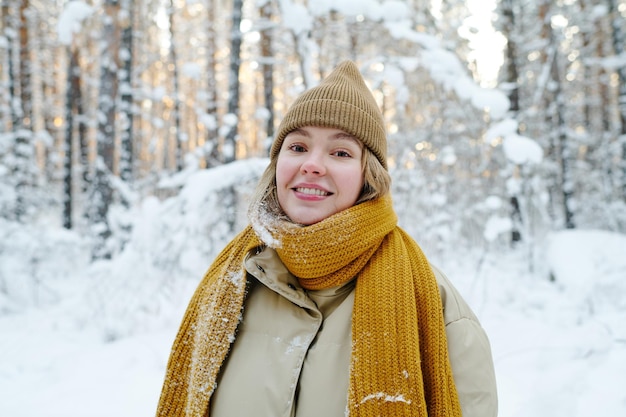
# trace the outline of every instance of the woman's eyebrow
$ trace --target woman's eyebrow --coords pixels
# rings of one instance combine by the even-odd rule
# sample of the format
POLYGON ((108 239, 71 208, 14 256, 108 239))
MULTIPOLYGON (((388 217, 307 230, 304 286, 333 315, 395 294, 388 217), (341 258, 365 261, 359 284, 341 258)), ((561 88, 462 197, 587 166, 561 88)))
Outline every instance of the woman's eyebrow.
MULTIPOLYGON (((329 137, 330 139, 337 140, 347 139, 353 141, 359 145, 361 145, 361 141, 355 136, 349 133, 345 132, 339 132, 329 137)), ((301 128, 297 128, 289 132, 287 136, 294 134, 310 138, 311 136, 309 131, 305 129, 301 128)))
POLYGON ((309 132, 305 130, 300 128, 296 128, 288 133, 288 135, 293 134, 298 134, 303 136, 310 137, 310 136, 309 132))
POLYGON ((361 141, 355 136, 351 134, 344 132, 343 132, 335 134, 330 138, 339 140, 343 139, 347 139, 352 141, 356 143, 360 146, 361 145, 361 141))

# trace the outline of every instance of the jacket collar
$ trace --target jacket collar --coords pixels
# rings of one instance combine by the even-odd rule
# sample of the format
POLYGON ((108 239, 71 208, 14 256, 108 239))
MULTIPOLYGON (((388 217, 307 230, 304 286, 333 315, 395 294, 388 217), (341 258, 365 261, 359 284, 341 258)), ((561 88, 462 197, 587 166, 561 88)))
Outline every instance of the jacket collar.
POLYGON ((318 310, 318 304, 320 310, 324 310, 324 304, 338 298, 344 299, 355 287, 355 279, 351 280, 339 286, 331 288, 319 290, 306 290, 300 286, 298 279, 287 269, 274 249, 264 246, 260 246, 250 251, 244 261, 244 266, 247 272, 253 276, 260 282, 269 288, 297 305, 304 308, 318 310))

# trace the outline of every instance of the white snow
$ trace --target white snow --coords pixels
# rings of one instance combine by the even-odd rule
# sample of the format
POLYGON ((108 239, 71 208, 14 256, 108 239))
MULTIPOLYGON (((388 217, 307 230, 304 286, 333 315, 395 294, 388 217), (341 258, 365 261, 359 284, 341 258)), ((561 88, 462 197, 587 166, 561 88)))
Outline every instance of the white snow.
POLYGON ((370 394, 361 399, 360 404, 370 401, 375 400, 380 400, 386 402, 403 402, 411 405, 411 401, 406 399, 402 394, 394 395, 387 394, 382 392, 378 392, 373 394, 370 394))
POLYGON ((282 22, 285 27, 290 30, 296 35, 304 33, 312 29, 313 23, 311 16, 304 5, 292 3, 290 0, 281 0, 280 3, 282 22))
POLYGON ((513 119, 506 118, 492 125, 485 134, 485 140, 491 144, 498 139, 502 139, 502 144, 504 153, 507 159, 515 164, 521 165, 530 164, 539 164, 543 159, 543 150, 537 142, 530 138, 517 134, 518 122, 513 119))
POLYGON ((626 312, 626 299, 622 290, 626 287, 626 240, 623 236, 602 231, 565 231, 551 236, 548 241, 546 257, 551 268, 551 272, 567 294, 574 300, 578 300, 587 304, 596 311, 614 310, 618 309, 626 312), (560 262, 567 259, 576 260, 572 262, 560 262))
POLYGON ((511 219, 507 217, 503 217, 494 215, 488 219, 485 228, 483 235, 487 241, 492 242, 500 235, 504 233, 512 231, 512 223, 511 219))
POLYGON ((309 338, 304 338, 300 336, 296 337, 290 341, 285 352, 285 355, 289 355, 295 352, 300 352, 307 348, 310 342, 309 338))
POLYGON ((94 8, 82 1, 75 0, 67 3, 58 20, 57 32, 60 43, 64 45, 70 45, 72 42, 74 34, 80 31, 84 20, 94 13, 94 8))
POLYGON ((543 158, 543 150, 534 140, 517 134, 509 134, 504 138, 503 149, 508 159, 518 165, 531 164, 539 164, 543 158))
MULTIPOLYGON (((473 80, 467 68, 455 53, 444 48, 441 41, 434 36, 415 30, 413 21, 408 17, 411 11, 405 2, 394 0, 379 2, 372 0, 320 0, 309 3, 308 7, 291 0, 279 0, 282 25, 298 37, 311 31, 314 27, 313 17, 325 15, 333 10, 349 18, 360 16, 375 21, 382 21, 391 36, 395 39, 412 42, 419 46, 416 52, 417 57, 408 57, 403 59, 413 62, 410 66, 420 65, 429 72, 433 80, 479 109, 488 111, 493 120, 504 118, 510 107, 509 98, 501 90, 481 87, 473 80)), ((305 61, 304 70, 305 85, 312 86, 316 83, 310 75, 310 69, 305 61)), ((386 73, 386 81, 396 85, 400 73, 386 73)), ((398 90, 399 104, 403 104, 408 93, 402 85, 398 90)), ((403 66, 406 72, 413 69, 403 66)), ((306 44, 309 49, 314 46, 306 44)))
POLYGON ((202 68, 197 63, 191 62, 187 62, 182 65, 182 72, 183 74, 191 79, 196 80, 200 80, 203 74, 202 72, 202 68))
POLYGON ((485 141, 491 142, 495 139, 499 137, 504 137, 516 133, 518 126, 518 122, 515 120, 510 118, 506 118, 496 123, 492 124, 485 134, 485 141))

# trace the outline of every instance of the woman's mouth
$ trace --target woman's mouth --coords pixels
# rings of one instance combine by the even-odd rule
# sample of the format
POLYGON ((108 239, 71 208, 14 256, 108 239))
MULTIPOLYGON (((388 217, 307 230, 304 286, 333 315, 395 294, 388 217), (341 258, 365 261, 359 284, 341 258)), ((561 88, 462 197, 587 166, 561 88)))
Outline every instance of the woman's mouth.
POLYGON ((314 188, 298 187, 293 189, 295 190, 295 191, 303 194, 317 196, 327 196, 331 194, 333 194, 320 189, 314 188))

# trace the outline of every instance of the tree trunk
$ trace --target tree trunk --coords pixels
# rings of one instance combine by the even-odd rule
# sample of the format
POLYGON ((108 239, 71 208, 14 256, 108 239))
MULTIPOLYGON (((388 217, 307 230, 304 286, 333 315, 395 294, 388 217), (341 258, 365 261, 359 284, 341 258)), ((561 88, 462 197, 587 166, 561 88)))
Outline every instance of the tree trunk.
POLYGON ((0 131, 10 132, 13 118, 10 109, 10 105, 12 102, 12 96, 8 95, 11 93, 12 71, 12 60, 11 56, 12 46, 12 40, 10 35, 11 31, 6 29, 11 29, 10 20, 10 15, 8 2, 4 1, 0 1, 0 23, 3 30, 3 34, 6 38, 5 52, 0 55, 0 66, 7 71, 6 89, 0 90, 0 131))
POLYGON ((215 28, 218 13, 216 13, 217 0, 208 0, 207 8, 208 12, 206 29, 207 35, 207 97, 206 110, 208 118, 207 135, 207 140, 209 151, 206 157, 206 166, 210 168, 219 165, 221 160, 219 149, 218 118, 218 102, 216 75, 218 70, 216 68, 217 64, 216 55, 218 50, 217 43, 217 32, 215 28))
MULTIPOLYGON (((605 173, 602 177, 603 181, 604 198, 608 205, 613 199, 615 191, 615 184, 613 160, 611 149, 612 147, 612 122, 611 99, 609 85, 610 75, 606 69, 600 66, 595 71, 594 75, 586 78, 593 79, 593 84, 589 83, 587 87, 586 102, 587 106, 594 110, 590 113, 598 119, 594 124, 593 119, 585 117, 588 121, 586 124, 590 131, 598 130, 600 134, 600 139, 598 144, 595 149, 599 155, 595 160, 599 167, 599 169, 605 173), (591 105, 587 104, 591 101, 591 105)), ((593 38, 590 42, 594 47, 594 51, 589 51, 589 55, 601 59, 606 56, 605 42, 603 41, 608 37, 605 25, 606 21, 604 18, 597 18, 594 24, 595 32, 593 38)))
POLYGON ((232 16, 231 39, 230 64, 229 71, 229 87, 228 112, 231 117, 227 120, 228 126, 228 132, 225 138, 225 143, 224 162, 231 162, 236 159, 239 110, 239 94, 240 86, 239 77, 241 61, 240 55, 241 49, 242 34, 240 28, 242 14, 243 0, 233 0, 233 11, 232 16))
POLYGON ((65 106, 66 130, 64 152, 63 198, 63 227, 67 229, 72 229, 73 225, 73 203, 74 199, 73 192, 73 140, 75 123, 75 109, 80 101, 80 81, 78 59, 78 52, 68 47, 68 54, 70 58, 68 66, 66 100, 65 106))
POLYGON ((559 168, 559 184, 561 193, 563 214, 564 218, 564 225, 566 229, 575 229, 574 216, 571 206, 574 185, 571 176, 571 170, 570 163, 572 158, 565 119, 565 101, 559 64, 558 41, 553 30, 551 30, 550 43, 553 52, 550 69, 553 100, 553 108, 547 113, 552 115, 555 122, 554 130, 556 133, 555 141, 557 152, 556 156, 559 168))
MULTIPOLYGON (((82 195, 88 195, 91 188, 91 182, 93 178, 93 172, 91 171, 90 154, 90 147, 88 135, 88 122, 84 107, 82 86, 81 82, 81 88, 74 92, 77 98, 76 101, 76 107, 78 127, 79 165, 80 165, 82 181, 81 188, 82 195)), ((85 212, 83 216, 88 215, 85 212)))
MULTIPOLYGON (((519 74, 517 62, 517 48, 515 24, 515 15, 512 0, 502 0, 501 4, 504 21, 502 30, 507 40, 507 44, 505 52, 506 58, 506 73, 505 80, 508 90, 508 96, 510 103, 510 115, 513 119, 517 119, 520 111, 519 94, 519 74)), ((523 219, 520 206, 519 195, 515 194, 510 197, 512 227, 511 234, 511 242, 515 243, 522 240, 523 219)))
POLYGON ((119 4, 117 0, 106 0, 104 5, 107 17, 105 18, 103 30, 101 38, 101 63, 98 130, 98 153, 102 158, 107 168, 111 172, 115 172, 114 154, 115 138, 116 131, 115 127, 116 99, 118 91, 117 75, 118 69, 116 57, 114 52, 118 50, 119 44, 119 36, 117 24, 117 17, 119 13, 119 4))
MULTIPOLYGON (((620 140, 622 144, 622 153, 621 157, 622 169, 622 182, 621 186, 622 198, 626 202, 626 65, 622 64, 617 70, 619 88, 618 89, 619 130, 620 140)), ((626 53, 625 44, 626 43, 624 29, 625 21, 618 9, 616 0, 609 0, 609 14, 612 25, 612 41, 614 52, 616 56, 621 56, 626 53)))
POLYGON ((542 24, 540 38, 546 45, 542 60, 546 74, 545 85, 540 85, 538 89, 542 90, 543 106, 545 110, 545 125, 548 130, 547 136, 549 141, 547 156, 552 159, 556 168, 554 173, 555 180, 549 186, 553 209, 561 211, 565 228, 570 229, 574 228, 573 215, 571 207, 571 199, 573 192, 573 184, 570 177, 571 173, 569 164, 571 156, 569 152, 567 132, 567 127, 565 123, 565 99, 563 94, 561 77, 558 58, 559 50, 558 45, 559 41, 556 37, 552 24, 551 2, 547 0, 542 0, 538 7, 538 16, 542 24))
POLYGON ((124 0, 123 4, 123 8, 128 18, 122 30, 120 57, 123 69, 120 73, 121 107, 121 116, 125 122, 121 134, 120 167, 120 175, 121 179, 127 182, 131 182, 133 178, 133 163, 134 159, 133 142, 133 124, 134 120, 133 101, 133 86, 132 82, 133 66, 133 34, 134 18, 133 2, 129 0, 124 0))
POLYGON ((304 88, 306 90, 312 87, 315 82, 312 78, 310 70, 310 58, 309 41, 311 34, 310 32, 300 31, 298 34, 292 32, 294 42, 297 56, 303 80, 304 88))
POLYGON ((32 78, 31 69, 32 65, 30 57, 30 37, 28 16, 30 7, 29 0, 22 0, 20 3, 20 16, 19 37, 20 51, 19 55, 20 77, 20 87, 21 105, 23 114, 22 127, 26 129, 32 129, 33 116, 32 111, 33 106, 32 99, 32 78))
POLYGON ((261 45, 262 63, 261 70, 263 75, 264 95, 265 108, 267 109, 266 132, 267 139, 273 137, 274 134, 273 87, 274 89, 273 76, 274 63, 272 45, 273 37, 273 25, 271 21, 272 17, 272 5, 271 1, 267 1, 261 8, 261 16, 264 22, 264 30, 261 31, 261 45))
POLYGON ((95 234, 95 240, 92 255, 93 259, 106 259, 111 257, 111 253, 107 246, 107 241, 111 235, 108 219, 109 206, 112 202, 113 192, 109 176, 115 172, 115 117, 116 109, 115 104, 118 91, 117 76, 117 64, 115 52, 119 50, 119 28, 117 24, 119 13, 119 2, 115 0, 106 0, 104 6, 106 15, 101 38, 101 64, 98 125, 97 138, 97 155, 93 172, 94 177, 91 183, 91 190, 89 200, 90 208, 88 212, 89 222, 95 234))
POLYGON ((182 135, 181 128, 180 105, 180 93, 176 43, 174 13, 175 9, 174 0, 170 0, 169 8, 170 50, 170 58, 172 65, 172 74, 173 92, 174 108, 173 112, 175 135, 174 141, 175 141, 174 149, 175 169, 178 172, 182 170, 184 165, 183 160, 184 156, 182 135))
POLYGON ((32 141, 32 80, 30 56, 28 10, 30 6, 28 0, 20 1, 19 16, 19 29, 18 33, 19 49, 18 73, 12 78, 12 85, 19 84, 19 91, 14 90, 10 97, 19 98, 15 103, 13 130, 15 134, 15 162, 14 173, 16 180, 16 194, 15 219, 22 222, 28 211, 27 194, 33 182, 31 171, 34 167, 33 162, 34 149, 32 141))

